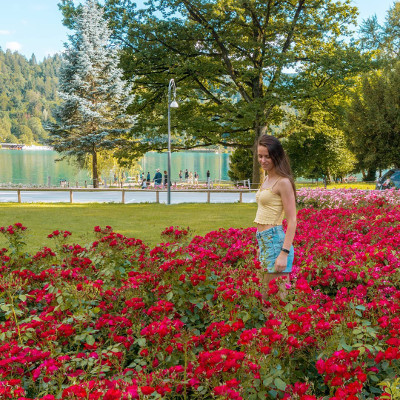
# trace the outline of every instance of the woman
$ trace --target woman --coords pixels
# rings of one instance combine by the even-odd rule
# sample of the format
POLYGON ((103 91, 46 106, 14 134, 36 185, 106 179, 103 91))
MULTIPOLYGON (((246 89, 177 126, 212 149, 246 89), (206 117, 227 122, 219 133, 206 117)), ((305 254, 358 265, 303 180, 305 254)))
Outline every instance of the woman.
POLYGON ((263 279, 264 284, 268 285, 269 281, 280 276, 288 276, 292 269, 294 253, 293 243, 296 227, 296 191, 293 177, 288 159, 279 140, 272 136, 262 135, 258 142, 258 161, 267 175, 256 195, 258 206, 257 213, 254 221, 257 225, 257 231, 256 235, 259 247, 259 259, 264 270, 263 279), (285 215, 287 222, 287 229, 285 234, 282 227, 282 221, 285 215))

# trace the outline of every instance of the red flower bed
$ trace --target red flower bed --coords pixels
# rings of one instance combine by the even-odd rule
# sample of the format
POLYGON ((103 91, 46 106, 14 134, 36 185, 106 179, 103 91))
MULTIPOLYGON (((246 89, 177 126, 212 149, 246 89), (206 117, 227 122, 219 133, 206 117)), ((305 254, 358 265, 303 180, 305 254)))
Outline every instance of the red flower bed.
POLYGON ((177 227, 166 228, 161 236, 170 240, 151 249, 138 239, 129 238, 114 232, 111 227, 95 227, 98 238, 92 245, 85 247, 71 243, 71 232, 59 230, 47 235, 52 243, 33 255, 24 254, 23 242, 27 229, 21 224, 0 228, 0 233, 9 239, 9 248, 0 250, 0 399, 144 399, 149 398, 184 399, 258 399, 262 398, 309 399, 335 399, 386 398, 384 391, 398 396, 400 354, 400 208, 372 204, 366 207, 347 209, 300 210, 296 244, 295 269, 289 282, 278 280, 263 289, 260 284, 254 228, 221 230, 191 238, 190 230, 177 227), (261 291, 267 291, 267 301, 262 300, 261 291))

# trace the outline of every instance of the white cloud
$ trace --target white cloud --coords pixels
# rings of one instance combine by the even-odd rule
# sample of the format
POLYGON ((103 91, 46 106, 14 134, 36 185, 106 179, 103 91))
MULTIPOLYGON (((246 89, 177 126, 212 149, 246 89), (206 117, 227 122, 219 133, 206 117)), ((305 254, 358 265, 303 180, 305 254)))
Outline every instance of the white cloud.
POLYGON ((12 51, 17 51, 21 50, 22 46, 20 43, 16 42, 7 42, 6 45, 6 49, 8 49, 12 51))
POLYGON ((12 33, 10 31, 6 30, 0 30, 0 35, 9 35, 12 33))

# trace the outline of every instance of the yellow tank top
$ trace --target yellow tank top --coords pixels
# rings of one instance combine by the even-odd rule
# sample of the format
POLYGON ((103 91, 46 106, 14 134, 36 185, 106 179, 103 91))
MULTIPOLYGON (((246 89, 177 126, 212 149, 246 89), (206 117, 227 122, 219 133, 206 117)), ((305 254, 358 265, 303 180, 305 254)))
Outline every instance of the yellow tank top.
POLYGON ((257 212, 254 221, 256 223, 266 225, 281 225, 284 217, 284 213, 282 201, 281 197, 277 194, 272 191, 273 188, 280 179, 278 179, 271 188, 259 189, 256 194, 256 199, 258 206, 257 212))

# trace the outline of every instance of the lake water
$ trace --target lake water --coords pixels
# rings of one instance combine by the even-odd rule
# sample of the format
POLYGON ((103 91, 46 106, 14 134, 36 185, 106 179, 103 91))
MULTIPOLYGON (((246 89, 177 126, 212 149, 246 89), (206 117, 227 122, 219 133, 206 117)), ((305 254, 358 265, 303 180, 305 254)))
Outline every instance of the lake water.
MULTIPOLYGON (((56 162, 56 159, 60 157, 57 152, 49 150, 8 150, 0 149, 0 184, 47 185, 49 177, 52 186, 59 186, 60 180, 65 180, 70 182, 75 185, 75 181, 82 187, 86 180, 90 185, 91 179, 90 174, 65 160, 56 162)), ((171 173, 172 181, 178 180, 179 170, 183 170, 187 169, 192 172, 198 171, 200 181, 206 181, 206 170, 210 170, 212 180, 220 180, 224 181, 229 180, 228 174, 229 164, 229 153, 223 153, 205 152, 197 151, 180 152, 172 153, 171 158, 171 173)), ((140 162, 141 167, 145 172, 149 171, 153 180, 156 169, 167 170, 167 153, 161 153, 151 152, 146 154, 140 162)), ((113 175, 111 170, 109 173, 101 177, 104 179, 111 179, 113 175)))

